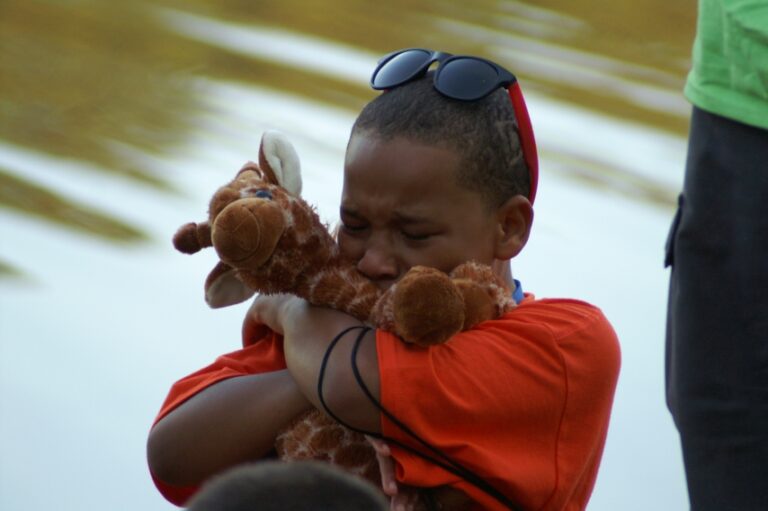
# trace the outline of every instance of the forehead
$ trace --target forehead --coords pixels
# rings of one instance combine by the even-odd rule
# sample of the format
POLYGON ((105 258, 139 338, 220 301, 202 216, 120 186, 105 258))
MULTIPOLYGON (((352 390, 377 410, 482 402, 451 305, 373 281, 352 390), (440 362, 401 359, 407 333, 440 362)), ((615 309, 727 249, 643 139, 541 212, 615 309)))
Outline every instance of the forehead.
POLYGON ((374 135, 362 134, 354 134, 350 140, 345 159, 344 184, 357 184, 374 186, 383 185, 395 181, 414 186, 423 186, 423 176, 456 182, 461 159, 455 151, 445 148, 413 141, 402 137, 386 139, 374 135))
POLYGON ((387 139, 359 132, 351 138, 346 155, 342 199, 342 206, 355 209, 384 204, 390 209, 406 215, 435 214, 447 208, 466 208, 482 202, 478 193, 467 189, 458 183, 458 173, 461 160, 457 152, 446 148, 412 141, 403 137, 387 139))

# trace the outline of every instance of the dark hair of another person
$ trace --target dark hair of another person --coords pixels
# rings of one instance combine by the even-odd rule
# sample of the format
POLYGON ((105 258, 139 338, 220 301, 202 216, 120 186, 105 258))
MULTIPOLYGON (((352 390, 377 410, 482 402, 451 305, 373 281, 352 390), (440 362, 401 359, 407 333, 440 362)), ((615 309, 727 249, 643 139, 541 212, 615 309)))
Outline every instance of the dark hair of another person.
POLYGON ((400 137, 419 143, 440 147, 455 151, 462 158, 457 183, 479 193, 491 208, 498 207, 511 197, 520 194, 528 197, 530 184, 529 174, 522 153, 514 111, 507 91, 501 88, 478 101, 459 101, 442 96, 433 86, 433 72, 429 72, 426 76, 382 93, 364 107, 353 126, 352 134, 364 133, 388 140, 400 137))
POLYGON ((190 502, 187 509, 191 511, 350 511, 355 510, 386 511, 389 506, 379 490, 365 480, 337 469, 326 463, 314 462, 294 462, 264 461, 239 466, 211 479, 190 502))

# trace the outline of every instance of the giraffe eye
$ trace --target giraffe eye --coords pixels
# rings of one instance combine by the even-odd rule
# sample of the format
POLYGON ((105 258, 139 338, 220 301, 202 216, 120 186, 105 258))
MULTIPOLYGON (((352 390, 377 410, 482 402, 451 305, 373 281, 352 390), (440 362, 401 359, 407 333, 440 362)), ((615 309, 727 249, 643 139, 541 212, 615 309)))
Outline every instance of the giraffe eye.
POLYGON ((272 195, 269 190, 263 189, 256 191, 255 196, 257 198, 272 200, 272 195))

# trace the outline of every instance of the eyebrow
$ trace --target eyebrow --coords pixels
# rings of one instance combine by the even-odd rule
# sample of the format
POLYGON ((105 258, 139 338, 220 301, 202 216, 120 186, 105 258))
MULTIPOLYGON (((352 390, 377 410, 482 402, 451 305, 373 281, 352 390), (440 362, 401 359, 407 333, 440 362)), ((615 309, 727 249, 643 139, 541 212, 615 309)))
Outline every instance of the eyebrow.
POLYGON ((395 216, 398 221, 403 224, 421 224, 434 223, 434 221, 424 217, 395 213, 395 216))
MULTIPOLYGON (((414 215, 409 215, 396 212, 394 214, 396 221, 402 224, 428 224, 435 223, 435 220, 414 215)), ((355 210, 347 207, 341 206, 340 209, 340 215, 347 216, 357 219, 364 220, 365 218, 355 210)))

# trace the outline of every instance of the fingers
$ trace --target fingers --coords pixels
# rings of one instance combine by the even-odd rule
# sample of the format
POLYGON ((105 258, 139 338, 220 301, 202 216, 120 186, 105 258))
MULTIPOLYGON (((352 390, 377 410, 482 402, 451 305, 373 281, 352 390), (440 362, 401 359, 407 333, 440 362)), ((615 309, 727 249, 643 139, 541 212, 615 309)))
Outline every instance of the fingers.
POLYGON ((255 298, 246 315, 246 321, 249 321, 265 325, 277 333, 283 334, 284 332, 281 313, 286 304, 292 300, 298 300, 294 296, 286 294, 274 294, 270 295, 260 295, 255 298))
POLYGON ((247 346, 266 336, 270 331, 269 327, 252 318, 250 315, 246 315, 242 327, 242 338, 243 346, 247 346))
POLYGON ((394 496, 398 494, 398 487, 395 475, 394 464, 393 459, 389 456, 384 456, 377 454, 377 458, 379 465, 381 476, 381 480, 382 488, 387 495, 394 496))
POLYGON ((377 459, 381 476, 381 483, 382 489, 386 495, 393 497, 398 495, 398 487, 395 475, 395 470, 394 461, 391 455, 391 451, 388 445, 382 440, 366 436, 367 441, 373 446, 377 459))
POLYGON ((418 503, 418 492, 412 488, 407 488, 391 498, 390 503, 390 511, 414 511, 418 503))
POLYGON ((386 495, 393 496, 398 494, 398 487, 395 475, 394 461, 390 455, 382 455, 377 452, 377 460, 379 465, 381 476, 381 482, 382 488, 386 495))
POLYGON ((384 456, 391 456, 391 452, 389 447, 387 443, 380 439, 376 438, 366 435, 365 437, 368 442, 372 445, 377 454, 384 456))
POLYGON ((253 303, 249 308, 244 318, 241 330, 244 343, 254 338, 259 330, 260 324, 257 319, 253 313, 253 303))
POLYGON ((266 327, 280 334, 284 333, 279 317, 280 308, 291 296, 285 295, 275 294, 277 295, 257 295, 248 310, 245 316, 242 327, 242 334, 244 342, 251 339, 255 336, 263 335, 266 327))
POLYGON ((398 486, 395 476, 395 465, 389 445, 385 441, 370 436, 366 436, 367 441, 373 446, 380 469, 382 489, 386 495, 390 496, 390 511, 415 511, 419 502, 419 496, 418 491, 414 488, 406 486, 398 486))

